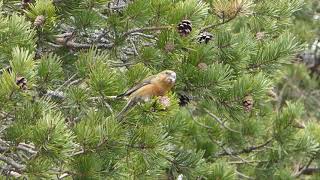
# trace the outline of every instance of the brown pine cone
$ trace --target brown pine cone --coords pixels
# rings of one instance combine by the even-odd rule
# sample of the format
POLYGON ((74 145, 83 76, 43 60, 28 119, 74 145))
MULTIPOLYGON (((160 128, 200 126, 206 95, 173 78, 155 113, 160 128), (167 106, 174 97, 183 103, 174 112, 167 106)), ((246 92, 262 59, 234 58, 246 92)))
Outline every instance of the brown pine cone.
POLYGON ((207 32, 204 32, 200 33, 200 34, 198 38, 199 43, 201 43, 205 42, 207 44, 213 37, 213 35, 207 32))
POLYGON ((192 99, 193 98, 189 95, 183 92, 179 93, 178 92, 179 100, 179 106, 183 107, 184 106, 188 105, 189 103, 192 99))
POLYGON ((33 26, 39 27, 43 25, 45 21, 45 16, 41 15, 37 16, 33 24, 35 25, 33 26))
POLYGON ((203 63, 199 63, 198 66, 198 68, 201 70, 207 70, 208 69, 208 65, 207 64, 202 62, 203 63))
POLYGON ((166 43, 166 44, 164 48, 166 52, 171 52, 175 49, 175 45, 173 43, 170 42, 166 43))
POLYGON ((252 110, 254 103, 253 97, 250 95, 248 95, 244 97, 243 102, 243 104, 242 102, 245 112, 250 112, 252 110))
POLYGON ((177 25, 177 29, 179 33, 181 36, 185 36, 189 35, 192 30, 192 26, 191 21, 187 20, 183 20, 177 25))
POLYGON ((19 75, 16 79, 16 83, 19 87, 19 88, 23 90, 27 90, 27 79, 24 77, 20 77, 19 75))
POLYGON ((28 7, 31 2, 32 4, 32 0, 22 0, 21 3, 23 9, 24 9, 28 7))

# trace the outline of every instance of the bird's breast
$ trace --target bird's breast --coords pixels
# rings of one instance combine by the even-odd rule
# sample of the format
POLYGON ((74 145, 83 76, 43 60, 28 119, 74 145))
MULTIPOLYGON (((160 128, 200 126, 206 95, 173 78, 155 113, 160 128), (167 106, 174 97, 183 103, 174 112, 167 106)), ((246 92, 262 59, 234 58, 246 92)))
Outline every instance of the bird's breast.
POLYGON ((140 97, 144 99, 146 98, 150 98, 156 96, 161 96, 165 95, 168 90, 166 90, 168 89, 161 86, 159 86, 155 84, 150 84, 148 85, 147 85, 141 88, 132 94, 131 97, 140 97))

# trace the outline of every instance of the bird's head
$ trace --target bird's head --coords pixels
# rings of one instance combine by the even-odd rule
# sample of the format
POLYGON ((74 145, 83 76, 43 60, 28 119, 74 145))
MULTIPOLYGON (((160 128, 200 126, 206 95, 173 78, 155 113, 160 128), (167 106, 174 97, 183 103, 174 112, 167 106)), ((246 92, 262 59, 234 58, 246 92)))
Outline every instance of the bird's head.
POLYGON ((169 84, 173 84, 171 85, 175 84, 176 80, 176 73, 174 71, 170 70, 165 70, 159 73, 159 77, 164 81, 169 84))

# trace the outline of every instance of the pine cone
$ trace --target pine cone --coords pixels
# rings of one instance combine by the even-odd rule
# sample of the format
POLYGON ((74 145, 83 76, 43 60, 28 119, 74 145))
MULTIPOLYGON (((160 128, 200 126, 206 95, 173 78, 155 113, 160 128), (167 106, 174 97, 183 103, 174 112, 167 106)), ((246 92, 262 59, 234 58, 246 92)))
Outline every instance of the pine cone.
POLYGON ((168 108, 171 104, 170 100, 167 96, 163 96, 159 98, 159 102, 162 106, 163 105, 164 108, 168 108))
POLYGON ((64 45, 69 41, 73 39, 74 35, 72 32, 69 32, 59 35, 56 36, 55 42, 60 45, 64 45))
POLYGON ((39 27, 43 25, 45 21, 45 17, 42 15, 38 15, 40 16, 37 16, 33 24, 35 25, 33 26, 39 27))
POLYGON ((208 65, 205 63, 199 63, 198 66, 199 69, 202 70, 207 70, 208 69, 208 65))
POLYGON ((265 32, 257 32, 256 34, 256 38, 257 40, 261 40, 264 39, 265 35, 265 32))
POLYGON ((187 20, 182 20, 182 22, 178 24, 177 29, 179 33, 181 36, 185 36, 189 35, 192 30, 192 26, 191 21, 187 20))
POLYGON ((243 101, 243 105, 245 112, 250 112, 252 110, 254 102, 253 97, 250 95, 246 95, 248 96, 245 96, 243 101))
POLYGON ((30 3, 32 3, 32 0, 22 0, 21 5, 22 3, 22 7, 23 9, 27 8, 30 3))
POLYGON ((205 42, 207 44, 213 37, 213 35, 207 32, 204 32, 200 33, 198 40, 200 44, 201 43, 205 42))
POLYGON ((275 101, 278 99, 278 96, 274 90, 275 89, 271 89, 267 91, 267 95, 275 101))
POLYGON ((173 43, 170 42, 166 43, 166 44, 164 48, 166 52, 171 52, 175 49, 175 45, 173 43))
POLYGON ((182 107, 187 105, 191 100, 191 97, 184 93, 180 93, 178 94, 179 96, 179 106, 183 106, 182 107))
POLYGON ((27 79, 24 77, 17 77, 16 80, 16 84, 21 88, 19 89, 26 90, 27 88, 27 79))
POLYGON ((307 127, 306 126, 304 122, 302 121, 300 122, 296 120, 294 122, 293 120, 292 126, 299 129, 303 129, 307 127))

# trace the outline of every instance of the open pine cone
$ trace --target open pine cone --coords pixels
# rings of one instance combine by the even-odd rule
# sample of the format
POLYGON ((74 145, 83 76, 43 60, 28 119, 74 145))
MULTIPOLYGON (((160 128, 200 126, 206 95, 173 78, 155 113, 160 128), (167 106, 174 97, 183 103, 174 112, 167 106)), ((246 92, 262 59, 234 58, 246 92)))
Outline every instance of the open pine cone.
POLYGON ((178 31, 181 36, 187 36, 192 30, 192 26, 191 21, 187 20, 181 20, 183 21, 179 23, 177 27, 178 31))
POLYGON ((31 2, 32 4, 32 0, 22 0, 21 3, 23 9, 24 9, 28 7, 31 2))
POLYGON ((37 16, 33 24, 35 25, 33 26, 39 27, 43 25, 45 21, 45 16, 41 15, 37 16))
POLYGON ((27 88, 27 79, 24 77, 17 77, 16 80, 16 84, 21 88, 19 89, 26 90, 27 88))
POLYGON ((182 92, 182 93, 177 94, 179 95, 179 106, 183 106, 181 107, 188 105, 192 98, 191 96, 187 94, 182 92))
POLYGON ((198 38, 198 41, 201 43, 205 42, 207 44, 213 37, 213 35, 207 32, 204 32, 200 33, 200 34, 198 38))
POLYGON ((244 97, 243 101, 243 105, 245 112, 250 112, 252 110, 254 103, 253 97, 250 95, 248 95, 244 97))

